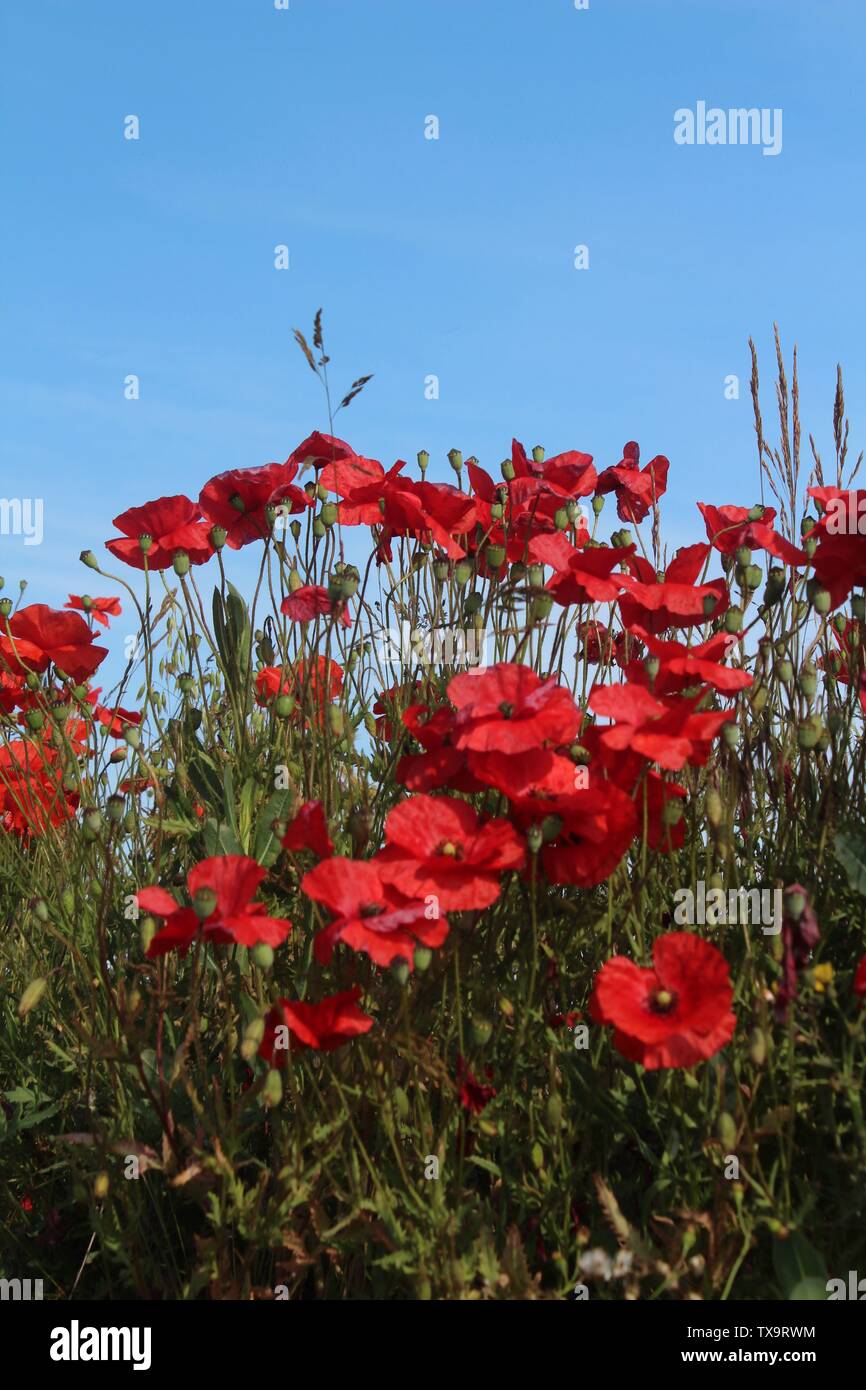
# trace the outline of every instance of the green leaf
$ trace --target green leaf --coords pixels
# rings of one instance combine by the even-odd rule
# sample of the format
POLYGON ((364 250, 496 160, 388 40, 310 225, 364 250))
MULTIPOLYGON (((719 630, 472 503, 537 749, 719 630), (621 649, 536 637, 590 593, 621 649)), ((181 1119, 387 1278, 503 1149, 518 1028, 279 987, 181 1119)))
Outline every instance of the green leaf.
POLYGON ((851 888, 866 897, 866 839, 862 835, 846 832, 838 832, 835 838, 834 845, 836 858, 845 870, 851 888))
POLYGON ((807 1280, 819 1280, 826 1285, 828 1276, 824 1258, 808 1241, 801 1233, 794 1231, 785 1239, 776 1238, 773 1243, 773 1266, 785 1299, 790 1299, 798 1285, 807 1280))
POLYGON ((230 826, 223 824, 219 824, 210 817, 205 823, 202 831, 205 848, 209 857, 224 855, 242 855, 244 852, 230 826))
POLYGON ((285 822, 290 814, 294 800, 294 792, 288 788, 275 791, 270 797, 261 812, 258 821, 255 840, 255 857, 262 866, 269 867, 274 863, 280 852, 280 841, 274 830, 274 822, 285 822))
POLYGON ((819 1277, 813 1276, 799 1281, 790 1292, 789 1297, 790 1301, 827 1301, 827 1293, 826 1282, 819 1277))

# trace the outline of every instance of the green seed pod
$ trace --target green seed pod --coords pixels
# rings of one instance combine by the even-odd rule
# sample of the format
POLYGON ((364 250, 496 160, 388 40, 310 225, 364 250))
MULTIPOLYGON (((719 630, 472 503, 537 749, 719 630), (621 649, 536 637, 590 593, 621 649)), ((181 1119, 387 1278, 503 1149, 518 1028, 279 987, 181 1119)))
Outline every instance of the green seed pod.
POLYGON ((313 534, 316 539, 322 539, 326 533, 326 528, 320 516, 317 516, 313 523, 313 534))
POLYGON ((184 550, 179 550, 174 553, 172 561, 173 569, 176 575, 180 576, 184 576, 189 572, 190 566, 190 562, 189 555, 184 550))
POLYGON ((433 564, 433 574, 437 582, 443 583, 448 580, 450 568, 450 563, 446 560, 436 560, 433 564))
POLYGON ((450 465, 455 472, 459 475, 463 466, 463 456, 461 451, 456 449, 451 449, 448 454, 448 458, 450 465))
POLYGON ((216 909, 218 900, 215 890, 208 886, 202 886, 192 897, 192 907, 200 921, 205 921, 216 909))
POLYGON ((777 679, 787 686, 793 681, 794 675, 794 669, 793 664, 788 658, 784 658, 777 663, 776 668, 776 673, 777 679))
POLYGON ((274 952, 273 947, 266 943, 260 942, 253 947, 251 952, 254 963, 261 969, 267 971, 272 968, 274 961, 274 952))
POLYGON ((533 855, 538 853, 543 843, 543 831, 541 825, 531 825, 526 834, 527 844, 530 851, 533 855))
POLYGON ((400 1121, 405 1122, 409 1116, 410 1108, 409 1099, 404 1089, 398 1086, 393 1089, 391 1093, 391 1097, 395 1114, 400 1121))
POLYGON ((411 973, 408 962, 398 957, 393 963, 391 967, 391 971, 392 975, 398 984, 404 988, 407 984, 411 973))
POLYGON ((211 529, 209 535, 209 539, 215 550, 221 550, 226 543, 227 537, 227 530, 223 527, 215 524, 211 529))
POLYGON ((338 514, 336 505, 332 502, 324 502, 321 508, 320 517, 323 527, 330 529, 336 523, 338 514))
POLYGON ((560 1096, 554 1092, 548 1098, 545 1109, 545 1116, 548 1128, 556 1135, 560 1130, 562 1125, 562 1104, 560 1096))
POLYGON ((549 617, 553 604, 553 595, 547 592, 543 592, 536 595, 532 600, 530 607, 529 614, 531 622, 540 622, 545 620, 549 617))
POLYGON ((729 749, 736 749, 739 744, 741 735, 739 726, 731 721, 723 725, 722 732, 723 738, 726 745, 729 749))
POLYGON ((474 1045, 478 1047, 484 1047, 489 1041, 492 1034, 493 1026, 491 1019, 481 1015, 474 1015, 471 1020, 470 1027, 470 1036, 474 1045))
POLYGON ((337 738, 342 738, 345 729, 343 711, 339 706, 331 705, 328 708, 328 723, 332 734, 337 738))
POLYGON ((743 627, 743 610, 737 606, 731 606, 724 615, 724 625, 726 632, 733 634, 741 631, 743 627))
POLYGON ((60 901, 62 909, 66 915, 71 915, 75 909, 75 896, 72 888, 65 888, 61 893, 60 901))
POLYGON ((806 699, 810 700, 814 697, 817 687, 817 670, 813 665, 807 664, 802 667, 798 679, 798 687, 800 692, 806 699))
POLYGON ((832 600, 829 591, 823 588, 819 588, 815 593, 812 602, 815 611, 820 615, 826 615, 830 610, 832 600))
POLYGON ((290 718, 296 707, 296 701, 294 696, 287 694, 281 694, 276 700, 274 704, 274 712, 277 717, 281 719, 286 719, 290 718))
POLYGON ((454 572, 454 577, 458 586, 462 588, 471 580, 474 572, 474 568, 471 562, 467 559, 463 559, 457 563, 454 572))
POLYGON ((532 1165, 537 1171, 541 1171, 544 1167, 544 1153, 540 1143, 537 1140, 533 1145, 530 1154, 532 1165))
POLYGON ((858 622, 862 622, 866 621, 866 595, 860 594, 852 596, 851 601, 852 615, 858 622))
POLYGON ((752 550, 747 546, 744 545, 737 548, 735 554, 736 562, 740 567, 744 568, 750 565, 752 561, 752 550))
POLYGON ((761 584, 762 576, 761 568, 758 565, 752 564, 745 568, 744 577, 744 588, 752 592, 756 591, 761 584))
POLYGON ((50 914, 48 905, 43 898, 36 898, 31 901, 30 907, 31 911, 38 921, 46 924, 50 919, 50 914))
POLYGON ((707 793, 705 801, 705 810, 706 818, 711 827, 716 828, 722 823, 724 813, 722 800, 717 790, 711 788, 707 793))
POLYGON ((506 552, 504 547, 500 545, 487 545, 485 552, 485 559, 488 567, 492 570, 497 570, 501 569, 505 562, 506 556, 506 552))

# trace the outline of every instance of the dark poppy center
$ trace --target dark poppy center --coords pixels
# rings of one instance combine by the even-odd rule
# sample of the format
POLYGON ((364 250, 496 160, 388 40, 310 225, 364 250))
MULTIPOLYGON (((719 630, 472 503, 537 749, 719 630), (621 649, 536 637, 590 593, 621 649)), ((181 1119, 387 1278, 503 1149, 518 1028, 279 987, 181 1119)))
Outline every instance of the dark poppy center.
POLYGON ((676 992, 660 988, 655 991, 651 997, 650 1003, 653 1011, 658 1013, 665 1014, 670 1013, 676 1006, 678 1000, 678 996, 676 992))
POLYGON ((514 712, 514 705, 508 702, 502 702, 499 706, 499 710, 504 719, 510 719, 514 712))
POLYGON ((383 905, 375 903, 367 903, 362 906, 359 915, 363 918, 371 918, 382 914, 384 910, 383 905))
POLYGON ((234 493, 229 500, 229 504, 236 510, 242 514, 245 510, 245 504, 239 493, 234 493))
POLYGON ((443 856, 458 860, 462 858, 462 848, 453 842, 449 841, 441 843, 436 853, 443 856))

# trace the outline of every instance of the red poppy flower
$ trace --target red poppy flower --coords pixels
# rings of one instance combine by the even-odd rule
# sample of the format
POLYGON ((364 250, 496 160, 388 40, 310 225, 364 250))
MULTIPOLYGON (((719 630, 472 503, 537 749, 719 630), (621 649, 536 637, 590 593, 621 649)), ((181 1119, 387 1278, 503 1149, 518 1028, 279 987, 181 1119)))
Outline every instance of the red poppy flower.
POLYGON ((413 792, 427 792, 448 786, 453 790, 471 794, 482 789, 481 785, 467 768, 467 752, 454 745, 458 726, 456 713, 448 705, 432 711, 427 705, 415 704, 405 710, 402 718, 404 726, 425 751, 420 754, 407 753, 399 762, 396 773, 396 779, 413 792))
POLYGON ((546 586, 556 602, 564 606, 575 604, 612 603, 621 593, 629 576, 619 573, 613 574, 614 568, 634 553, 634 546, 620 548, 606 547, 590 547, 574 552, 569 559, 567 568, 554 575, 546 586))
POLYGON ((234 550, 257 540, 267 539, 271 532, 272 514, 267 510, 279 506, 285 513, 297 514, 314 503, 302 488, 292 485, 298 470, 298 464, 290 460, 282 464, 274 462, 260 467, 229 470, 210 479, 200 491, 199 509, 211 524, 222 527, 227 533, 226 543, 234 550))
POLYGON ((775 509, 767 507, 763 509, 761 518, 757 521, 749 520, 749 509, 731 505, 716 507, 702 503, 697 503, 704 519, 708 537, 711 543, 721 554, 733 554, 741 547, 765 550, 788 565, 798 565, 807 562, 807 554, 774 530, 772 523, 775 517, 775 509))
POLYGON ((346 442, 336 437, 315 430, 293 450, 288 461, 301 469, 310 466, 320 469, 335 461, 354 456, 354 452, 346 442))
POLYGON ((278 1069, 284 1068, 288 1051, 302 1052, 310 1049, 325 1052, 331 1052, 351 1039, 366 1033, 373 1027, 373 1020, 356 1005, 362 991, 356 986, 351 989, 326 998, 316 1003, 280 998, 266 1015, 264 1036, 259 1048, 259 1056, 278 1069), (281 1037, 277 1031, 282 1028, 287 1029, 286 1038, 290 1047, 280 1046, 281 1037))
MULTIPOLYGON (((652 683, 653 693, 658 696, 677 693, 691 686, 705 684, 720 692, 733 693, 751 686, 754 682, 751 674, 741 668, 723 666, 721 662, 741 640, 737 637, 723 632, 716 633, 704 643, 689 647, 675 641, 665 641, 654 637, 638 625, 629 630, 642 641, 650 654, 659 658, 659 669, 652 683)), ((644 685, 650 682, 642 661, 628 664, 625 672, 627 681, 644 685)))
POLYGON ((702 696, 691 699, 684 697, 662 700, 656 698, 642 685, 626 684, 618 686, 597 687, 591 692, 588 703, 595 712, 616 721, 612 727, 603 729, 600 734, 601 741, 612 750, 631 750, 669 770, 679 770, 687 763, 694 766, 705 765, 711 741, 736 712, 732 709, 696 713, 696 707, 702 696))
POLYGON ((293 667, 289 666, 284 669, 276 667, 264 668, 258 672, 255 681, 257 703, 266 705, 279 695, 292 694, 304 707, 308 700, 317 708, 320 725, 324 720, 324 706, 341 693, 343 682, 343 670, 337 663, 319 654, 312 663, 302 660, 293 667))
POLYGON ((210 527, 201 521, 199 507, 183 494, 159 499, 128 510, 113 520, 113 525, 124 534, 105 542, 106 548, 119 559, 137 569, 162 570, 170 567, 178 553, 186 554, 193 565, 206 562, 214 552, 209 537, 210 527))
POLYGON ((639 523, 644 520, 650 509, 666 491, 669 462, 665 456, 656 456, 641 470, 639 466, 640 451, 638 443, 631 441, 624 446, 623 457, 619 464, 606 469, 598 476, 597 491, 602 496, 612 491, 616 493, 618 515, 621 521, 639 523))
POLYGON ((76 610, 86 613, 96 622, 105 627, 109 626, 108 620, 109 616, 120 616, 121 612, 120 600, 116 597, 93 598, 88 595, 83 596, 69 595, 69 599, 63 608, 76 610))
POLYGON ((334 920, 316 937, 315 952, 318 962, 329 964, 336 944, 342 941, 354 950, 365 952, 375 964, 386 967, 401 958, 413 970, 415 946, 439 947, 448 935, 448 922, 435 905, 426 903, 417 895, 407 895, 393 887, 386 877, 380 856, 368 861, 355 861, 336 856, 323 862, 304 876, 300 887, 308 896, 327 907, 334 915, 334 920))
POLYGON ((625 957, 613 957, 597 974, 589 1009, 594 1022, 614 1026, 613 1043, 623 1055, 650 1070, 675 1067, 690 1067, 714 1055, 732 1039, 736 1020, 731 1008, 733 995, 727 963, 716 947, 691 933, 677 932, 658 937, 653 948, 653 969, 643 969, 625 957))
POLYGON ((243 854, 210 857, 197 865, 188 874, 187 885, 194 907, 182 909, 170 893, 156 886, 140 890, 137 897, 139 909, 165 919, 165 925, 156 933, 147 951, 148 957, 155 957, 177 948, 183 955, 196 938, 221 943, 231 942, 248 947, 260 943, 276 946, 284 941, 293 926, 288 919, 277 919, 266 916, 263 904, 251 901, 267 870, 243 854))
POLYGON ((54 609, 42 604, 33 604, 20 609, 8 621, 8 636, 0 629, 0 664, 6 663, 13 674, 21 674, 27 671, 43 672, 52 662, 59 671, 79 682, 90 678, 108 653, 106 648, 94 645, 92 630, 77 613, 54 609))
POLYGON ((128 711, 118 706, 113 709, 107 708, 99 704, 95 704, 94 712, 99 722, 108 729, 112 737, 122 738, 127 728, 140 725, 142 717, 141 712, 128 711))
POLYGON ((569 692, 558 685, 553 677, 543 680, 529 667, 513 663, 501 663, 487 669, 463 673, 454 677, 447 688, 448 697, 458 712, 457 730, 454 741, 458 748, 482 751, 501 751, 514 753, 540 747, 546 742, 562 745, 570 741, 580 725, 580 714, 569 692))
POLYGON ((0 743, 0 826, 26 839, 43 834, 51 826, 57 826, 71 819, 78 804, 78 794, 64 789, 61 770, 56 764, 56 755, 47 747, 38 752, 29 741, 0 743))
POLYGON ((625 591, 620 599, 620 610, 624 626, 630 628, 640 625, 653 634, 659 634, 671 627, 682 627, 702 624, 710 617, 719 618, 728 607, 728 592, 724 579, 720 578, 701 585, 695 582, 705 563, 711 548, 703 543, 679 549, 661 579, 643 557, 633 554, 628 561, 630 573, 622 577, 625 591))
MULTIPOLYGON (((479 1082, 467 1065, 463 1056, 459 1055, 457 1061, 457 1082, 459 1089, 460 1104, 471 1114, 480 1114, 497 1093, 494 1087, 479 1082)), ((492 1069, 488 1066, 486 1074, 489 1081, 492 1077, 492 1069)))
POLYGON ((471 805, 451 798, 416 795, 395 807, 385 820, 386 847, 377 858, 382 878, 410 898, 435 897, 443 910, 462 910, 486 907, 496 900, 500 893, 499 874, 509 869, 521 869, 525 859, 525 844, 507 820, 498 819, 482 823, 471 805))
POLYGON ((333 602, 326 588, 318 585, 306 585, 298 588, 285 597, 282 602, 280 611, 293 622, 307 623, 320 616, 334 615, 345 627, 351 627, 351 620, 346 609, 345 602, 333 602))
POLYGON ((318 801, 309 801, 302 805, 289 824, 281 843, 284 848, 294 852, 310 850, 324 860, 333 854, 334 846, 328 834, 322 803, 318 801))

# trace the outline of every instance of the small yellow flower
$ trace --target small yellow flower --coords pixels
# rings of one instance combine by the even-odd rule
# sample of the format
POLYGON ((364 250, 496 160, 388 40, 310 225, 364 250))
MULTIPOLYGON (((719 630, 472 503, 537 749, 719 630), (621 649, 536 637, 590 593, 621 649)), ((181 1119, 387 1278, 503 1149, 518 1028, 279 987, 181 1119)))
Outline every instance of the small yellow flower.
POLYGON ((827 985, 832 983, 834 973, 832 964, 828 962, 815 966, 812 972, 812 981, 814 989, 819 993, 823 993, 827 985))

